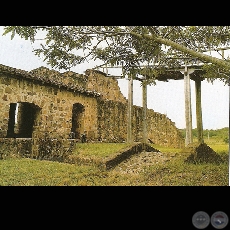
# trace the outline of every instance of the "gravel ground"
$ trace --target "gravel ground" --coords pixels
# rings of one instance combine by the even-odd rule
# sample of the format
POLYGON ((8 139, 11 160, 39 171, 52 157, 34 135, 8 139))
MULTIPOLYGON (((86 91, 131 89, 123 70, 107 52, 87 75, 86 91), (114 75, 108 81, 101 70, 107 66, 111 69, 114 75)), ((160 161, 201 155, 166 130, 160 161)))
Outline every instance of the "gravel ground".
POLYGON ((138 154, 136 154, 132 156, 115 167, 113 170, 122 173, 128 173, 137 174, 143 171, 144 171, 144 167, 154 165, 152 164, 157 164, 169 161, 173 156, 174 158, 176 154, 174 153, 170 153, 152 152, 142 152, 138 154))

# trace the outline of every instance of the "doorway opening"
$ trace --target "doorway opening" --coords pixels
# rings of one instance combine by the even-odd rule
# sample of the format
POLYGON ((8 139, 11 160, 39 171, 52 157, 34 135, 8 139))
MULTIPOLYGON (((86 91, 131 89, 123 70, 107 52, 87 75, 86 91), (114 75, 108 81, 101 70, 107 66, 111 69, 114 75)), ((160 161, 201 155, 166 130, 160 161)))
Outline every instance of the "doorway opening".
POLYGON ((83 105, 79 103, 75 103, 77 104, 73 104, 72 115, 72 127, 71 132, 72 132, 74 137, 73 138, 79 139, 81 138, 81 134, 84 133, 84 117, 84 113, 85 109, 83 105))

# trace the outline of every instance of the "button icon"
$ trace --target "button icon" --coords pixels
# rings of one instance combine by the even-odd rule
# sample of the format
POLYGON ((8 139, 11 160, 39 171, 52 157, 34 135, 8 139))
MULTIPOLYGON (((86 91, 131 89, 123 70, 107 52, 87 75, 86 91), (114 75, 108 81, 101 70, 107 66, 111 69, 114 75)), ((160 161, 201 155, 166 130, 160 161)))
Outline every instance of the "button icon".
POLYGON ((207 213, 203 211, 198 211, 200 212, 197 212, 193 215, 192 220, 193 225, 198 229, 205 229, 210 223, 210 217, 207 213))
POLYGON ((221 211, 217 211, 219 212, 215 212, 211 217, 211 223, 214 228, 219 229, 224 229, 228 224, 228 220, 229 222, 227 214, 221 211))

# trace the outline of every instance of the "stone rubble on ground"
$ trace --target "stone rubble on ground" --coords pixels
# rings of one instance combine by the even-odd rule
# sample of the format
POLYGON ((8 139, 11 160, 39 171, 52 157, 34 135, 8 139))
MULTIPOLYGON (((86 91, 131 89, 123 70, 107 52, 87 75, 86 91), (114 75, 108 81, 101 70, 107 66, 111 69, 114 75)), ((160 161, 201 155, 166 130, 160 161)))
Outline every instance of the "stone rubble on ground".
POLYGON ((129 158, 118 165, 112 170, 125 174, 127 173, 138 174, 142 172, 143 172, 145 167, 152 166, 161 163, 169 161, 171 158, 175 156, 175 154, 165 154, 161 152, 141 152, 141 153, 133 155, 129 158))

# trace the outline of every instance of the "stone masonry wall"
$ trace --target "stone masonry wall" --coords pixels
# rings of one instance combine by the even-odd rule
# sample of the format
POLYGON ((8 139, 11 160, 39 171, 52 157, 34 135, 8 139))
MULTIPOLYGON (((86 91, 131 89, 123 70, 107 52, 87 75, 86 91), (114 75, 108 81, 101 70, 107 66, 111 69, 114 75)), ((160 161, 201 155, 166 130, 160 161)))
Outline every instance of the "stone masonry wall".
MULTIPOLYGON (((126 104, 119 102, 112 101, 106 100, 108 101, 100 100, 98 108, 98 130, 99 140, 106 142, 125 142, 127 138, 127 113, 128 109, 127 102, 126 104)), ((170 120, 167 116, 156 112, 148 108, 147 113, 147 125, 148 137, 153 143, 158 144, 164 146, 171 147, 180 148, 184 146, 184 140, 181 134, 177 128, 176 129, 175 123, 170 120)), ((133 106, 133 119, 132 123, 133 129, 133 133, 132 133, 135 142, 141 142, 143 137, 142 132, 143 128, 142 115, 142 107, 137 106, 133 106)))
MULTIPOLYGON (((39 75, 34 76, 27 72, 23 71, 22 72, 10 67, 0 66, 0 87, 0 133, 1 143, 5 140, 8 135, 11 139, 15 136, 9 136, 9 131, 10 109, 12 105, 18 103, 22 105, 27 103, 36 109, 32 133, 33 143, 33 155, 36 156, 39 149, 39 141, 45 138, 65 140, 70 138, 70 134, 72 130, 73 109, 73 105, 77 104, 82 106, 82 113, 77 126, 79 133, 83 133, 86 129, 92 138, 98 138, 97 129, 97 98, 99 94, 86 90, 82 87, 75 88, 73 84, 65 83, 60 79, 50 79, 43 75, 39 75)), ((23 114, 24 120, 24 129, 25 129, 30 118, 23 114)), ((20 124, 15 124, 15 132, 21 124, 18 122, 20 124)))
MULTIPOLYGON (((87 132, 87 141, 121 142, 125 142, 127 137, 127 100, 121 92, 116 79, 111 76, 109 77, 100 71, 86 70, 85 74, 79 74, 72 72, 61 73, 42 67, 29 72, 1 65, 0 67, 0 138, 6 138, 9 130, 10 109, 12 105, 26 103, 30 104, 36 110, 32 132, 33 146, 33 150, 37 152, 39 147, 36 141, 48 134, 48 138, 59 139, 69 139, 75 121, 74 127, 80 133, 87 132), (81 113, 74 114, 76 120, 73 120, 73 111, 74 105, 77 105, 76 110, 81 109, 81 113)), ((148 110, 148 138, 157 144, 168 146, 179 147, 183 146, 184 141, 174 123, 164 115, 157 113, 152 110, 148 110)), ((133 131, 134 141, 140 141, 142 138, 142 108, 134 105, 133 110, 133 131)), ((15 124, 15 130, 26 129, 25 120, 26 116, 22 115, 22 120, 15 124)))
MULTIPOLYGON (((127 121, 128 101, 123 95, 120 90, 117 80, 112 76, 108 77, 103 72, 97 71, 87 70, 86 74, 88 77, 88 83, 87 85, 88 89, 95 90, 101 94, 101 98, 98 102, 98 132, 99 140, 110 142, 122 142, 126 141, 127 137, 127 121)), ((184 140, 181 134, 173 122, 165 115, 154 111, 155 110, 147 109, 147 123, 148 138, 153 142, 160 145, 173 147, 180 148, 184 146, 184 140)), ((135 105, 133 107, 133 121, 132 121, 134 141, 138 142, 142 140, 142 118, 143 108, 135 105)))
POLYGON ((46 131, 53 137, 61 136, 64 138, 68 138, 69 133, 71 132, 72 122, 72 112, 73 104, 78 103, 82 104, 84 107, 84 117, 82 125, 82 131, 87 130, 91 132, 95 132, 94 136, 97 136, 97 126, 96 128, 97 120, 97 102, 96 98, 90 97, 77 93, 67 91, 53 87, 39 84, 20 79, 14 79, 7 77, 0 77, 0 90, 1 94, 0 107, 1 107, 0 114, 0 137, 6 137, 9 118, 9 113, 10 103, 28 102, 36 105, 39 109, 35 120, 33 136, 35 138, 42 136, 46 131))
POLYGON ((127 100, 121 92, 119 87, 118 82, 113 76, 108 76, 104 73, 99 71, 91 70, 86 70, 85 73, 88 79, 87 84, 86 86, 88 90, 94 90, 100 94, 102 100, 109 100, 117 102, 121 102, 125 104, 127 103, 127 100))

